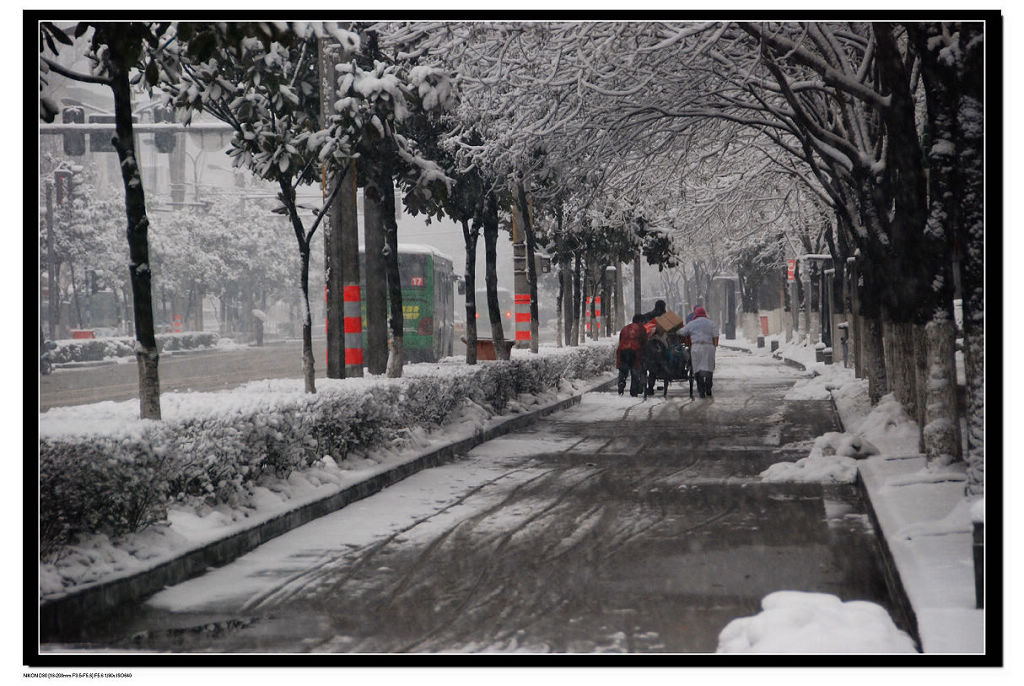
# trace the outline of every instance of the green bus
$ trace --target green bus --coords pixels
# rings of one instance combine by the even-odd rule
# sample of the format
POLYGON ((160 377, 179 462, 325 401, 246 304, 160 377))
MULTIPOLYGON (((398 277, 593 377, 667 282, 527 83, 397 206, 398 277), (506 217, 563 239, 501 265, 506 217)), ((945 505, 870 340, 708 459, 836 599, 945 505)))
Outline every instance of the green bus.
MULTIPOLYGON (((399 271, 401 284, 404 319, 404 352, 406 362, 435 362, 442 358, 453 354, 454 340, 454 290, 456 281, 452 259, 430 246, 411 244, 399 244, 399 271)), ((365 253, 360 249, 360 270, 363 299, 362 309, 363 325, 363 348, 367 348, 365 297, 365 253)))

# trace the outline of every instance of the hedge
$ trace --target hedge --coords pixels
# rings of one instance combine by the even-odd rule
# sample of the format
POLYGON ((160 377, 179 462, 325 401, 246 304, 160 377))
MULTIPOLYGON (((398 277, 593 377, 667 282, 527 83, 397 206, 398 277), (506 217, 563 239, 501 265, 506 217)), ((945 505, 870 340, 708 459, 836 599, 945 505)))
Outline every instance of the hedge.
MULTIPOLYGON (((65 339, 54 341, 56 348, 50 352, 52 361, 57 364, 64 364, 76 362, 93 362, 115 357, 126 357, 135 355, 135 339, 130 337, 119 338, 65 339)), ((212 332, 188 332, 186 333, 160 334, 156 336, 157 347, 159 351, 176 351, 215 347, 219 339, 219 334, 212 332)))
POLYGON ((41 542, 44 560, 80 537, 92 534, 123 535, 165 520, 168 504, 247 506, 257 485, 308 468, 328 455, 339 463, 356 450, 365 451, 399 440, 412 428, 435 429, 442 426, 468 402, 499 415, 519 394, 535 394, 558 389, 563 382, 595 376, 614 368, 614 346, 605 342, 545 354, 476 365, 439 365, 437 375, 384 379, 359 387, 358 393, 341 386, 314 394, 291 394, 264 402, 239 402, 233 407, 228 393, 219 409, 157 422, 142 420, 103 435, 41 435, 39 457, 41 542))

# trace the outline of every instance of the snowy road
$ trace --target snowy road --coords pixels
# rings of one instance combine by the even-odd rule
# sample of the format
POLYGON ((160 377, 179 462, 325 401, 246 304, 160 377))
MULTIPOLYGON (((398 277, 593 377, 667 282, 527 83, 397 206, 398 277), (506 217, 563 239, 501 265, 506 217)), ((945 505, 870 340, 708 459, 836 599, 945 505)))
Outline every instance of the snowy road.
POLYGON ((761 483, 756 475, 772 463, 806 456, 810 439, 834 427, 830 404, 824 401, 784 401, 783 396, 801 374, 775 362, 723 350, 712 401, 691 401, 679 387, 646 402, 607 393, 590 393, 578 407, 552 415, 526 430, 485 443, 455 462, 419 473, 384 491, 269 542, 231 564, 157 594, 114 628, 100 631, 86 649, 210 652, 714 652, 719 631, 732 619, 758 613, 761 597, 778 590, 818 591, 890 605, 874 552, 873 532, 850 487, 761 483))

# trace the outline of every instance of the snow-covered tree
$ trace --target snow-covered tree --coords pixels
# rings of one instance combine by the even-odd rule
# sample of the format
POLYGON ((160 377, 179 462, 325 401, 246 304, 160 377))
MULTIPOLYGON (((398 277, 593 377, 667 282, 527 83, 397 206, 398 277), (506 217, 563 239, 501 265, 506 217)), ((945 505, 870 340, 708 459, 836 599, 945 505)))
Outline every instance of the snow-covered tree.
MULTIPOLYGON (((175 77, 163 68, 162 51, 168 42, 169 23, 125 22, 79 22, 72 29, 64 30, 49 22, 40 22, 40 53, 48 52, 52 57, 41 54, 41 72, 43 80, 50 71, 76 81, 99 84, 109 87, 113 96, 115 117, 115 134, 112 141, 118 156, 125 195, 130 282, 132 291, 139 383, 140 417, 150 419, 160 419, 158 355, 155 338, 148 246, 149 224, 132 123, 132 84, 143 80, 151 87, 161 79, 172 82, 175 77), (87 54, 93 65, 91 73, 78 73, 65 68, 57 60, 59 45, 72 46, 78 38, 87 41, 89 46, 87 54)), ((42 115, 52 121, 57 109, 44 96, 42 115)))

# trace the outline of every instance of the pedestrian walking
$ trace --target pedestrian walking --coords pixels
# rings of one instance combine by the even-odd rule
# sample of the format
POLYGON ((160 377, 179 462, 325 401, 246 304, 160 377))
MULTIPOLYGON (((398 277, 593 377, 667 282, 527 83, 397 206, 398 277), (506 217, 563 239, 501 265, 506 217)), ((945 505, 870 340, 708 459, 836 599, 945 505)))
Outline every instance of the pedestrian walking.
POLYGON ((688 323, 694 319, 697 308, 701 305, 699 304, 695 304, 691 311, 686 315, 685 319, 685 323, 688 323))
POLYGON ((678 332, 680 336, 689 338, 691 345, 691 362, 700 398, 711 397, 713 374, 715 367, 715 354, 719 339, 719 327, 707 315, 703 307, 699 306, 694 309, 694 318, 678 332))
POLYGON ((642 349, 647 340, 647 334, 643 324, 643 315, 635 315, 631 323, 626 325, 619 333, 619 342, 616 352, 616 364, 618 371, 617 391, 620 396, 624 393, 626 376, 630 375, 630 395, 635 398, 642 390, 642 382, 640 377, 642 349))
POLYGON ((654 308, 650 311, 640 315, 642 324, 645 324, 662 315, 667 311, 665 300, 658 299, 655 303, 654 308))

